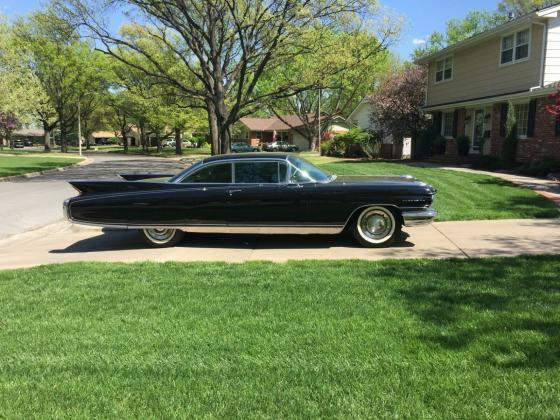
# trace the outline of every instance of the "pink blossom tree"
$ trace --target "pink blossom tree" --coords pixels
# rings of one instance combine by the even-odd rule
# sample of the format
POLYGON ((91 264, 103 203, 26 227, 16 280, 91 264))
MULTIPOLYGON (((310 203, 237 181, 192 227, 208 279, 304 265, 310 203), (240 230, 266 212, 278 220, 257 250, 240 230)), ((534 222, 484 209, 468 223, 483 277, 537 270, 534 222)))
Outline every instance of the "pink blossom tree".
POLYGON ((418 66, 410 65, 391 72, 380 84, 368 100, 373 107, 371 118, 374 127, 378 128, 385 135, 392 135, 398 150, 402 146, 402 141, 404 136, 411 136, 414 140, 427 125, 427 118, 421 107, 425 104, 426 84, 426 68, 418 66))
POLYGON ((0 112, 0 150, 3 150, 4 140, 5 138, 10 146, 13 147, 11 140, 12 132, 19 127, 19 121, 13 114, 4 112, 0 112))

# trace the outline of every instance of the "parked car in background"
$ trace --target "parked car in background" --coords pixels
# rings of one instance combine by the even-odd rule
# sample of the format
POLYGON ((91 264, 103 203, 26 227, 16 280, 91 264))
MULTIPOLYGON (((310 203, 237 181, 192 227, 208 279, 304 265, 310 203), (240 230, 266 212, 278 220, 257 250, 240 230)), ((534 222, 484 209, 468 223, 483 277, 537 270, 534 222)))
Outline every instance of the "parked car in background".
POLYGON ((265 144, 263 148, 264 151, 277 152, 296 152, 300 149, 295 145, 291 144, 285 141, 278 141, 270 143, 265 143, 265 144))
POLYGON ((122 181, 70 181, 71 185, 79 192, 79 196, 64 201, 64 214, 73 223, 138 230, 144 240, 153 247, 174 246, 186 232, 282 234, 338 234, 347 229, 353 233, 357 242, 366 247, 380 247, 389 246, 401 238, 401 227, 429 223, 437 213, 431 206, 436 189, 410 176, 360 177, 331 175, 295 155, 284 153, 247 153, 243 154, 227 154, 205 158, 176 175, 154 174, 121 174, 122 181))
POLYGON ((254 152, 258 151, 258 148, 251 145, 247 143, 239 142, 231 144, 231 152, 234 153, 254 152))
POLYGON ((25 145, 23 140, 19 139, 15 139, 17 140, 13 140, 12 144, 14 148, 24 148, 25 145))
POLYGON ((33 141, 30 139, 24 139, 23 142, 24 142, 24 146, 27 147, 32 147, 33 145, 33 141))
MULTIPOLYGON (((173 140, 169 140, 164 143, 163 146, 164 147, 168 147, 175 148, 176 146, 176 142, 173 138, 173 140)), ((184 148, 188 148, 193 147, 193 144, 188 140, 183 140, 182 143, 182 147, 184 148)))

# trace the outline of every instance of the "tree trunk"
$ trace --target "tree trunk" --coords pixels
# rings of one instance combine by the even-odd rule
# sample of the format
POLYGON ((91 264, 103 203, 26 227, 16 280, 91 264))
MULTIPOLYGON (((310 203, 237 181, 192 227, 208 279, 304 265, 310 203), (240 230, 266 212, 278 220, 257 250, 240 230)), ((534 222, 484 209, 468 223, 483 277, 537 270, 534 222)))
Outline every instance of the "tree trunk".
POLYGON ((49 127, 44 127, 44 152, 49 152, 51 151, 50 136, 50 132, 49 127))
POLYGON ((182 142, 181 129, 179 128, 175 128, 175 154, 178 155, 182 155, 182 142))
MULTIPOLYGON (((123 149, 124 153, 128 153, 129 149, 128 139, 126 135, 123 135, 123 149)), ((123 132, 122 130, 121 133, 123 132)))
POLYGON ((145 130, 145 126, 143 122, 140 122, 139 127, 140 125, 140 141, 143 152, 145 152, 147 151, 146 142, 145 130))
POLYGON ((12 140, 12 133, 11 131, 7 131, 6 135, 8 144, 10 149, 13 149, 14 147, 12 140))
POLYGON ((158 131, 156 131, 156 139, 157 153, 162 153, 162 145, 161 141, 160 132, 158 131))
POLYGON ((220 154, 219 132, 217 115, 216 114, 213 103, 211 101, 207 101, 208 115, 209 126, 211 145, 211 155, 220 154))

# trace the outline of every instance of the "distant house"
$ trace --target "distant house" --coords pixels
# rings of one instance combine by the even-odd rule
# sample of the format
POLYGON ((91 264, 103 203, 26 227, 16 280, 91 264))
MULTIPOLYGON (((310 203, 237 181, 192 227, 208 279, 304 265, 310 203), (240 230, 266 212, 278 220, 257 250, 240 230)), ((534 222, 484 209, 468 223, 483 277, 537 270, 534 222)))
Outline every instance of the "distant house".
POLYGON ((44 137, 45 131, 41 128, 20 128, 22 129, 15 130, 12 134, 12 139, 20 139, 24 140, 27 139, 32 140, 34 144, 44 144, 44 137))
MULTIPOLYGON (((366 96, 358 105, 347 118, 348 124, 352 127, 360 128, 369 131, 376 131, 380 129, 373 123, 372 116, 374 109, 369 96, 366 96)), ((395 158, 406 158, 410 157, 410 140, 403 145, 402 151, 394 148, 392 136, 388 135, 383 138, 380 153, 382 158, 390 159, 395 158)))
MULTIPOLYGON (((281 141, 285 141, 291 144, 295 144, 301 150, 309 150, 310 146, 310 141, 302 134, 297 130, 303 126, 303 122, 299 116, 295 115, 285 116, 281 119, 277 117, 259 118, 246 117, 240 119, 240 125, 241 129, 239 133, 233 141, 241 141, 246 142, 254 146, 258 146, 264 143, 271 142, 275 139, 281 141)), ((328 135, 334 135, 344 133, 349 130, 348 125, 342 117, 336 116, 329 123, 328 127, 323 127, 323 136, 328 135)), ((310 122, 313 122, 317 118, 310 116, 310 122)))
POLYGON ((518 147, 517 156, 520 161, 538 160, 550 155, 560 159, 560 123, 546 111, 547 96, 555 91, 560 80, 560 4, 535 11, 418 60, 417 63, 428 67, 427 93, 425 110, 433 116, 434 125, 447 140, 446 155, 457 156, 457 137, 466 136, 470 139, 470 155, 479 154, 501 156, 502 144, 506 135, 505 126, 509 104, 513 104, 517 123, 518 147))

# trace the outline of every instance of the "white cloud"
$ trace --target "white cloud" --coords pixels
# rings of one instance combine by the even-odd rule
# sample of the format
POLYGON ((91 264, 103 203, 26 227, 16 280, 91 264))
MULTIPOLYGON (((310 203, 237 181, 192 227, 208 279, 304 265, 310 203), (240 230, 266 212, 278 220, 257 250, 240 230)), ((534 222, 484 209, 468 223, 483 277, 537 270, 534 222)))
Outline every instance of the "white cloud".
POLYGON ((422 45, 426 44, 427 41, 425 39, 415 38, 414 38, 412 42, 415 45, 422 45))

